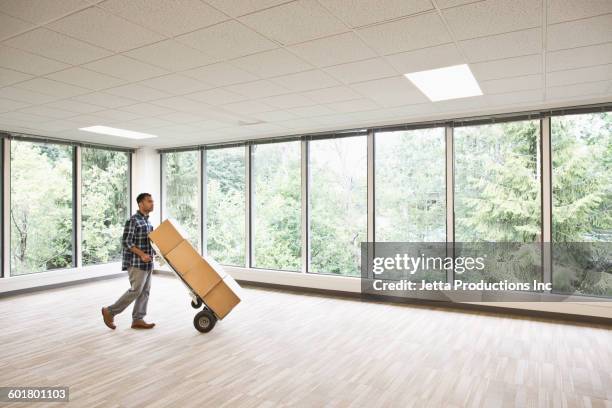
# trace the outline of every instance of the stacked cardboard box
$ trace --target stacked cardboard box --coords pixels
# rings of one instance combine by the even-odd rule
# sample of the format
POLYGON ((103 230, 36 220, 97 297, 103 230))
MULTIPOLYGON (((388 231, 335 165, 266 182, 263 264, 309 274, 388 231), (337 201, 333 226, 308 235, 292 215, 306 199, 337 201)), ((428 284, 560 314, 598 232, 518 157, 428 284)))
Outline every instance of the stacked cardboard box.
POLYGON ((165 220, 148 236, 161 254, 188 285, 221 320, 240 302, 240 287, 231 276, 226 273, 221 265, 208 256, 199 254, 188 241, 184 238, 185 234, 180 232, 180 227, 170 220, 165 220))

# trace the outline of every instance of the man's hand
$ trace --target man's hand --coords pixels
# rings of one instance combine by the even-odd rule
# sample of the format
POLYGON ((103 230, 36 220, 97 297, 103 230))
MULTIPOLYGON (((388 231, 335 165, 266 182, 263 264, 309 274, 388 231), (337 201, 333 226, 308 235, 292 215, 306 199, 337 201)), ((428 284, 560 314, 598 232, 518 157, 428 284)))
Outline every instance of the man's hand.
POLYGON ((150 255, 143 253, 140 257, 142 261, 146 263, 151 262, 152 259, 150 255))

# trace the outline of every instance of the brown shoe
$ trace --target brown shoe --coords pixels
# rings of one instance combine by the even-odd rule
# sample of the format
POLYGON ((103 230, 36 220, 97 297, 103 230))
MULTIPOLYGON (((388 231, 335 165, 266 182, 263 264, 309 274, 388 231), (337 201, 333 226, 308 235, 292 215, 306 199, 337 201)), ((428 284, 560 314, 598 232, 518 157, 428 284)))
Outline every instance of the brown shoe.
POLYGON ((155 323, 146 323, 144 320, 140 319, 138 320, 133 320, 131 327, 131 328, 138 329, 150 329, 154 327, 155 325, 155 323))
POLYGON ((111 329, 116 329, 116 327, 114 323, 114 318, 112 314, 110 312, 107 307, 103 307, 101 311, 105 325, 111 329))

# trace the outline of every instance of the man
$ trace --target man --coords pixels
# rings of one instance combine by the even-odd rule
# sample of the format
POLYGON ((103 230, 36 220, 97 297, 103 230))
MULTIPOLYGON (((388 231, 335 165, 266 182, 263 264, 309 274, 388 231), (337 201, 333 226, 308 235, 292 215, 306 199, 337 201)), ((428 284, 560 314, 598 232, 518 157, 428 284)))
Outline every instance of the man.
POLYGON ((135 300, 132 316, 133 320, 131 327, 135 329, 150 329, 154 327, 155 323, 146 323, 143 319, 146 314, 153 264, 154 251, 147 235, 154 229, 149 220, 149 214, 153 211, 154 203, 150 193, 140 193, 137 198, 138 210, 125 224, 122 240, 122 270, 127 270, 131 287, 112 305, 101 309, 104 322, 110 329, 115 329, 114 316, 120 313, 135 300))

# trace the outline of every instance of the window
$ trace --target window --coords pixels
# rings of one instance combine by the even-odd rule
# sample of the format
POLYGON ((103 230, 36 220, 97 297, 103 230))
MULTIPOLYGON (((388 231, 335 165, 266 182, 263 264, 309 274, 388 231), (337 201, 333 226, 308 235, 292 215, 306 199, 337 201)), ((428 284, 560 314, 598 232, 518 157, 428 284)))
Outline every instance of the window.
MULTIPOLYGON (((495 281, 530 282, 541 279, 541 195, 539 121, 522 121, 478 126, 454 128, 455 167, 455 241, 466 243, 468 250, 478 252, 470 256, 488 255, 484 273, 473 271, 455 278, 466 281, 484 280, 495 281), (477 246, 476 242, 496 243, 477 246)), ((460 249, 454 254, 471 255, 460 249)))
POLYGON ((301 202, 300 141, 284 143, 272 143, 252 146, 252 172, 254 179, 253 206, 252 212, 253 238, 253 267, 283 270, 301 270, 301 202))
POLYGON ((230 265, 245 266, 245 240, 245 150, 244 146, 206 150, 207 202, 207 253, 220 263, 230 265))
POLYGON ((11 227, 11 275, 19 275, 69 267, 73 267, 73 209, 72 197, 73 187, 73 147, 64 145, 36 143, 12 140, 11 145, 11 188, 10 205, 11 227))
POLYGON ((89 265, 117 261, 121 260, 121 240, 124 224, 129 217, 129 172, 128 153, 85 147, 81 149, 82 177, 82 247, 83 265, 89 265))
POLYGON ((164 204, 164 211, 163 215, 164 219, 169 218, 175 219, 187 234, 187 238, 194 247, 199 251, 200 245, 200 214, 199 199, 200 189, 199 170, 200 168, 199 151, 187 151, 185 152, 172 152, 164 154, 164 167, 163 172, 165 184, 165 188, 163 196, 164 204))
POLYGON ((445 171, 445 128, 440 128, 377 133, 375 139, 375 242, 446 242, 445 171))
POLYGON ((553 290, 558 292, 605 296, 612 296, 612 268, 610 262, 612 249, 612 114, 607 112, 557 117, 551 117, 552 177, 552 197, 553 201, 552 216, 553 260, 553 290))
POLYGON ((310 187, 310 272, 356 276, 360 276, 360 243, 367 240, 367 140, 365 136, 358 136, 310 141, 309 145, 310 187))

